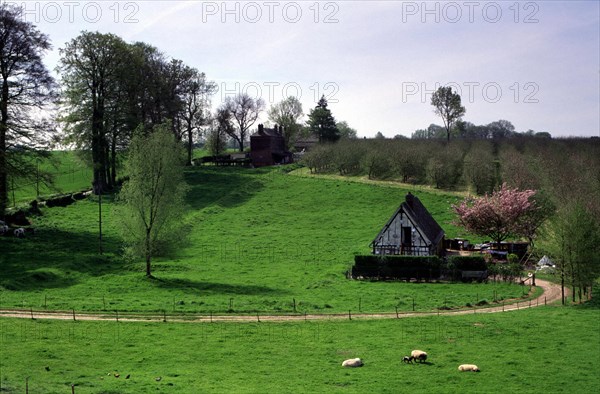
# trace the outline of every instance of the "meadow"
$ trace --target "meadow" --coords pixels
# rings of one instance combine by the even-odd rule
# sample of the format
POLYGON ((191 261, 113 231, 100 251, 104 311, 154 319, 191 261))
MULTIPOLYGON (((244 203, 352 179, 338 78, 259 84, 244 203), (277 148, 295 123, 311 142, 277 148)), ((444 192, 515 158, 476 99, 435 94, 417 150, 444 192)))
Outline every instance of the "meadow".
MULTIPOLYGON (((423 311, 497 302, 522 297, 529 289, 506 283, 477 284, 372 282, 348 280, 344 273, 353 265, 353 255, 370 253, 369 244, 401 202, 408 190, 334 179, 321 179, 293 176, 276 169, 251 169, 204 167, 188 169, 186 175, 191 188, 188 198, 190 213, 186 219, 190 226, 189 237, 175 256, 155 259, 153 266, 155 280, 144 277, 142 261, 129 261, 123 257, 119 235, 116 229, 114 201, 106 196, 103 200, 103 256, 98 255, 98 204, 94 197, 63 208, 47 208, 42 216, 33 219, 38 233, 24 239, 2 238, 0 307, 89 311, 109 311, 191 313, 327 313, 366 312, 423 311)), ((460 198, 455 195, 415 191, 450 237, 461 235, 460 230, 453 225, 450 204, 460 198)))
POLYGON ((49 185, 44 184, 43 182, 34 180, 18 179, 13 183, 9 181, 9 192, 10 206, 15 206, 35 199, 40 196, 42 197, 54 194, 78 191, 91 188, 91 180, 92 172, 73 151, 54 151, 46 158, 42 159, 35 163, 40 172, 46 172, 52 174, 53 178, 53 183, 49 185))
POLYGON ((71 393, 72 383, 76 393, 265 393, 396 393, 400 392, 435 393, 461 392, 470 393, 515 393, 597 392, 600 388, 599 311, 597 307, 572 307, 549 306, 504 313, 379 320, 328 321, 291 323, 158 323, 88 322, 0 319, 2 356, 0 360, 0 392, 24 392, 27 377, 30 393, 71 393), (428 361, 423 364, 403 364, 400 359, 414 348, 428 351, 428 361), (361 357, 366 365, 358 369, 343 369, 340 362, 351 357, 361 357), (461 373, 456 368, 463 363, 475 363, 482 370, 478 373, 461 373))

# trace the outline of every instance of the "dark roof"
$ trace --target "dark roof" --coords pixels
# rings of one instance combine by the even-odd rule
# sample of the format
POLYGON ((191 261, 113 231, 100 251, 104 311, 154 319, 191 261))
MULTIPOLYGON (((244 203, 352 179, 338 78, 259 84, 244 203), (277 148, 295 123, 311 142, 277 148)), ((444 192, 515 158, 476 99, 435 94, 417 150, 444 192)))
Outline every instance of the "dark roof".
POLYGON ((406 213, 410 218, 411 220, 434 245, 438 244, 444 235, 444 231, 442 229, 418 198, 409 192, 406 196, 405 200, 391 217, 370 245, 375 245, 377 241, 389 227, 394 219, 401 211, 406 213))
POLYGON ((404 207, 404 211, 408 213, 414 220, 416 225, 421 228, 428 239, 436 245, 444 235, 444 231, 442 229, 418 198, 409 192, 406 196, 406 201, 401 205, 404 207))

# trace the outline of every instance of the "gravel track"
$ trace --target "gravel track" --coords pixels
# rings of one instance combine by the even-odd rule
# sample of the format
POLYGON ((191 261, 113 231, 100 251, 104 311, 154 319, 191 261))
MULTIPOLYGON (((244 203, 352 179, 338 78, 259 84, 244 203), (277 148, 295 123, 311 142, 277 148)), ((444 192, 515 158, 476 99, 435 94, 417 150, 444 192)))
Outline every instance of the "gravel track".
POLYGON ((487 313, 499 313, 531 308, 560 301, 561 297, 561 289, 559 285, 543 280, 538 279, 535 284, 543 289, 543 294, 535 299, 524 301, 515 301, 508 304, 485 307, 440 311, 422 312, 378 313, 311 314, 276 315, 272 314, 237 315, 233 314, 213 315, 170 315, 126 313, 90 313, 67 311, 43 311, 16 309, 0 309, 0 318, 44 319, 63 320, 92 321, 154 322, 161 322, 165 321, 174 322, 199 323, 222 322, 287 322, 311 320, 346 320, 350 319, 358 320, 421 317, 426 316, 457 315, 487 313))

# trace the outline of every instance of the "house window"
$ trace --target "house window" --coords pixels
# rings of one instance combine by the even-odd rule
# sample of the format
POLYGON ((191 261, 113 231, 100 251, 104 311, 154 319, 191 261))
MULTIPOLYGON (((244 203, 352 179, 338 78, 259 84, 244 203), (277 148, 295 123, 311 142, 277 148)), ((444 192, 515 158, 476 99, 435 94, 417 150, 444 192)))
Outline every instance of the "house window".
POLYGON ((410 227, 402 227, 402 245, 407 246, 411 246, 412 244, 412 228, 410 227))

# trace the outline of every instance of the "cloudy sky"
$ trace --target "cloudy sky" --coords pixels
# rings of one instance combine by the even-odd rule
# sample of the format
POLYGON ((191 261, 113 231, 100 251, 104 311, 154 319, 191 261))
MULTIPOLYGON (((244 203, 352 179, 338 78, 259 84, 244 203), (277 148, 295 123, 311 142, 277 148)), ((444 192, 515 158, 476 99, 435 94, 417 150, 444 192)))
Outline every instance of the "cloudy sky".
POLYGON ((600 1, 459 1, 455 2, 391 1, 151 1, 66 1, 18 1, 26 7, 25 17, 51 38, 54 48, 45 58, 49 68, 55 68, 59 57, 57 50, 83 30, 115 33, 129 42, 143 41, 203 72, 218 84, 220 91, 213 97, 213 106, 218 105, 225 97, 242 91, 263 98, 268 106, 290 95, 299 97, 307 114, 322 94, 327 97, 336 120, 345 120, 363 136, 372 136, 379 131, 389 137, 399 134, 409 136, 415 130, 433 123, 442 124, 430 106, 431 92, 441 85, 450 85, 459 91, 467 111, 464 119, 476 124, 485 124, 501 119, 511 120, 517 131, 548 131, 554 136, 600 136, 600 1))

